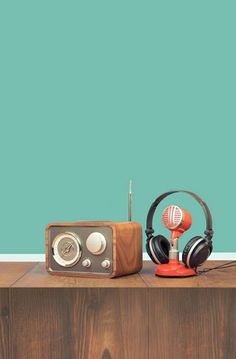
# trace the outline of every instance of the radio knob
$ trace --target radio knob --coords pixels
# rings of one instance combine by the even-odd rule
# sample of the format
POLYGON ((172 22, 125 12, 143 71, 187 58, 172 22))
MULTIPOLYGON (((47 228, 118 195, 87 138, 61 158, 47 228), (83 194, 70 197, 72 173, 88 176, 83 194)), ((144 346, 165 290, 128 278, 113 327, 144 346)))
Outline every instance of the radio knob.
POLYGON ((106 248, 106 240, 103 234, 102 234, 98 232, 92 232, 88 237, 86 241, 86 248, 87 246, 88 251, 95 255, 98 255, 104 252, 106 248))
POLYGON ((106 269, 110 267, 111 264, 109 260, 104 260, 101 264, 102 267, 106 269))
POLYGON ((89 259, 85 259, 84 261, 83 259, 82 265, 83 267, 87 267, 87 268, 91 266, 91 261, 89 259))

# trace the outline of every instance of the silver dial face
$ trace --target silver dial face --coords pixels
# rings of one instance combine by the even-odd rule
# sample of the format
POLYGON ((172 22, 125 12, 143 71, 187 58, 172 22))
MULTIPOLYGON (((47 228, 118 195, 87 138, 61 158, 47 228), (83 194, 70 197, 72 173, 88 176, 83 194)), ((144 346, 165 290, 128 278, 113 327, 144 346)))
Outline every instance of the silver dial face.
POLYGON ((56 236, 53 241, 52 246, 52 250, 53 256, 56 262, 60 265, 64 267, 70 267, 74 265, 78 262, 80 258, 82 253, 81 248, 81 243, 79 238, 77 234, 70 232, 65 232, 56 236))

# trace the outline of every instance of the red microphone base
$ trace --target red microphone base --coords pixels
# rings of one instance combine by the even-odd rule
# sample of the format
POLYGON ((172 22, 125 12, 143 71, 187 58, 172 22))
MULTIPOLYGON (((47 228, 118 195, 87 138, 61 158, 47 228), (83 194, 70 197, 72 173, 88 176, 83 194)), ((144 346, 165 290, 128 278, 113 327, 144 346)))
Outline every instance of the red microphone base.
POLYGON ((175 259, 170 259, 169 262, 170 263, 157 265, 155 272, 155 275, 159 276, 170 277, 186 277, 193 276, 197 275, 197 273, 194 269, 186 267, 184 264, 175 259))

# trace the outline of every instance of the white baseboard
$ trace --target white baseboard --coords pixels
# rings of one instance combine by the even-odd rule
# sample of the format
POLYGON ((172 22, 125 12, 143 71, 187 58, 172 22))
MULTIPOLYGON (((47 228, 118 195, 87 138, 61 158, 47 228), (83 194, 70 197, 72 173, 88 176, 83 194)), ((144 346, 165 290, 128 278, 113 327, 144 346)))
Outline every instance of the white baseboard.
MULTIPOLYGON (((0 262, 44 262, 45 260, 45 255, 43 254, 0 254, 0 262)), ((214 254, 213 252, 209 258, 211 260, 236 260, 236 252, 215 252, 214 254)), ((143 260, 150 260, 149 256, 145 251, 143 254, 143 260)), ((180 253, 180 260, 182 257, 182 253, 180 253)))
POLYGON ((0 262, 44 262, 45 260, 45 254, 0 254, 0 262))

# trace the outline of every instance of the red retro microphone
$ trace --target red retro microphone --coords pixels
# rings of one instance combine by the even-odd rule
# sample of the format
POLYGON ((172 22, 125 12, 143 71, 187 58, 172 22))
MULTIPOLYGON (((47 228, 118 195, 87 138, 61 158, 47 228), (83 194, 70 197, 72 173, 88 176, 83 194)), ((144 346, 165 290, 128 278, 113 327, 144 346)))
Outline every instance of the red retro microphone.
POLYGON ((164 209, 162 217, 162 221, 165 227, 171 231, 170 243, 169 256, 169 262, 166 264, 161 264, 157 266, 156 271, 156 275, 167 276, 177 276, 181 277, 183 276, 194 275, 196 274, 194 270, 190 268, 186 268, 183 264, 179 262, 178 240, 184 232, 190 228, 192 223, 192 218, 189 212, 184 209, 179 207, 175 205, 171 205, 164 209))
POLYGON ((164 226, 171 231, 171 241, 178 238, 187 230, 191 227, 192 222, 192 218, 189 212, 175 205, 171 205, 166 208, 163 212, 162 219, 164 226))

